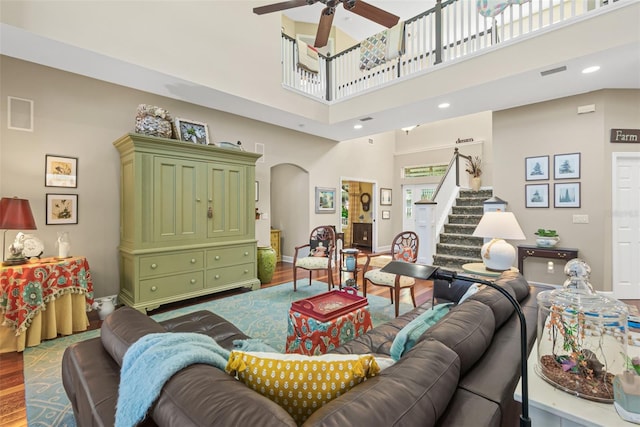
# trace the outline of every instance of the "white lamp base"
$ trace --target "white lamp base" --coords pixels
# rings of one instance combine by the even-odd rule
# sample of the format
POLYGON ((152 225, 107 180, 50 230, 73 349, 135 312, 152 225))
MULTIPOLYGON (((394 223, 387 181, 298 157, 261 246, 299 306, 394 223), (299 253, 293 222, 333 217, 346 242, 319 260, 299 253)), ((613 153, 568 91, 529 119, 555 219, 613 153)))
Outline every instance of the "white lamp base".
POLYGON ((481 254, 484 265, 488 270, 497 271, 502 271, 509 270, 513 265, 516 258, 516 251, 514 247, 502 239, 493 239, 489 242, 484 244, 481 250, 481 254))

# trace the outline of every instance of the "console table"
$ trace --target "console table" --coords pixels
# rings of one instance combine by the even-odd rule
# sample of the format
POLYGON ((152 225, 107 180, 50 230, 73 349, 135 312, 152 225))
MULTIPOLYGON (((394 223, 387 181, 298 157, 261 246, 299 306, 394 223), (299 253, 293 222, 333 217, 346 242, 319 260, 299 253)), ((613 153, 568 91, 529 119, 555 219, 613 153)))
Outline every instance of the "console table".
POLYGON ((553 259, 569 260, 578 257, 578 249, 570 248, 543 248, 536 246, 520 245, 517 252, 518 262, 518 269, 523 276, 524 274, 524 261, 527 257, 531 257, 553 259))
POLYGON ((88 261, 83 257, 72 257, 64 259, 47 258, 18 265, 0 267, 0 318, 2 322, 0 328, 0 352, 23 351, 25 347, 38 345, 42 339, 56 338, 58 334, 69 335, 75 332, 86 330, 89 323, 86 312, 93 302, 93 286, 88 261))

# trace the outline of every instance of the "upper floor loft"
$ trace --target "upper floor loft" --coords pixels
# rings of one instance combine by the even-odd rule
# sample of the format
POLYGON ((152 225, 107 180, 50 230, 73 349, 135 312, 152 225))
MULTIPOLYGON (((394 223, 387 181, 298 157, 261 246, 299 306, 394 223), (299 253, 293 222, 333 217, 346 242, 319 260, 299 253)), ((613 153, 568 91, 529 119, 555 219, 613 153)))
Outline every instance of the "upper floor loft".
POLYGON ((0 2, 0 54, 237 115, 335 141, 342 141, 484 111, 494 111, 606 88, 640 88, 640 0, 535 0, 511 7, 491 19, 478 14, 473 0, 441 1, 439 15, 434 9, 404 21, 402 38, 404 47, 398 56, 361 70, 360 45, 326 57, 319 56, 317 74, 300 69, 296 34, 283 35, 281 14, 253 15, 251 7, 271 3, 267 0, 248 2, 223 1, 205 2, 81 2, 24 0, 19 2, 0 2), (580 74, 583 67, 597 62, 603 66, 599 72, 586 77, 580 74), (452 106, 444 111, 436 107, 444 101, 452 106), (551 74, 541 73, 563 67, 567 70, 551 74), (354 132, 354 124, 364 124, 364 128, 354 132))

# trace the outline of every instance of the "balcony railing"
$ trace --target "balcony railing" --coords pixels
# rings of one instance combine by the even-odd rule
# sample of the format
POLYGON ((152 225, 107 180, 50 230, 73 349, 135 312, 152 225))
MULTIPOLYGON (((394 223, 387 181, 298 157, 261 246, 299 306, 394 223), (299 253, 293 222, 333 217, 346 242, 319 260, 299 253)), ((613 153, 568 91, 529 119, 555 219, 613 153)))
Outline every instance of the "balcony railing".
POLYGON ((425 73, 443 63, 448 63, 512 40, 529 35, 541 30, 562 24, 588 14, 602 12, 604 8, 626 0, 534 0, 518 5, 512 4, 495 17, 484 17, 476 10, 476 0, 450 0, 437 3, 435 7, 404 22, 404 53, 394 59, 369 69, 361 69, 361 43, 330 57, 319 54, 318 71, 313 73, 299 66, 296 40, 282 33, 283 85, 319 100, 331 103, 345 99, 408 77, 425 73))

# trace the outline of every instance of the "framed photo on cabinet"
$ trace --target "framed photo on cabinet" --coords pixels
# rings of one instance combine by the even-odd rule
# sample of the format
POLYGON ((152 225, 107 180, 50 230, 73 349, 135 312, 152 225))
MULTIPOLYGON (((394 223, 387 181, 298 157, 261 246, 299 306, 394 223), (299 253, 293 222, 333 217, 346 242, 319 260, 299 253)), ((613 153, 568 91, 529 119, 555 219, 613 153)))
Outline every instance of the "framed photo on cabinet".
POLYGON ((549 180, 549 156, 540 156, 536 157, 529 157, 525 158, 525 175, 526 181, 545 180, 549 180))
POLYGON ((78 158, 46 154, 45 157, 45 187, 56 187, 77 188, 77 174, 78 158))
POLYGON ((525 186, 525 207, 530 208, 549 208, 549 184, 529 184, 525 186))
POLYGON ((78 194, 56 194, 46 193, 46 225, 71 224, 78 224, 78 194))
POLYGON ((565 179, 576 179, 580 178, 580 153, 573 153, 571 154, 560 154, 554 156, 554 179, 558 180, 565 179))
POLYGON ((580 182, 573 182, 571 183, 555 183, 554 193, 555 199, 554 207, 559 208, 578 208, 581 206, 580 197, 580 182))
POLYGON ((315 213, 336 213, 336 189, 332 188, 316 187, 315 196, 316 196, 315 203, 315 213))
POLYGON ((209 145, 209 133, 207 124, 187 119, 176 118, 175 123, 178 139, 182 141, 205 145, 209 145))

